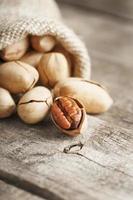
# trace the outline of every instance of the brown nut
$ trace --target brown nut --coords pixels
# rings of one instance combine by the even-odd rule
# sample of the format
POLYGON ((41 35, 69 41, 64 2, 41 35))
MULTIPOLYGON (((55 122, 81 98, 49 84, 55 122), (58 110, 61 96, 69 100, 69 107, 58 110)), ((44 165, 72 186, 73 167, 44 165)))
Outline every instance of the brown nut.
POLYGON ((68 64, 67 60, 63 54, 59 53, 46 53, 48 54, 44 54, 44 55, 41 59, 39 65, 37 69, 39 73, 40 77, 40 80, 43 85, 49 87, 54 87, 54 86, 59 80, 64 79, 70 76, 70 68, 68 64))
POLYGON ((20 60, 21 61, 35 67, 36 69, 38 65, 43 54, 43 53, 38 52, 34 51, 30 51, 26 53, 20 60))
POLYGON ((0 87, 0 118, 4 118, 8 117, 14 113, 16 109, 16 106, 14 101, 12 97, 9 92, 5 89, 0 87))
POLYGON ((54 89, 54 93, 55 97, 62 96, 69 96, 77 99, 81 102, 82 102, 85 107, 87 113, 96 114, 102 113, 108 110, 111 106, 113 102, 112 98, 110 96, 103 86, 93 81, 90 81, 79 78, 67 78, 67 79, 59 81, 55 87, 54 89))
POLYGON ((26 52, 29 46, 29 40, 27 36, 25 39, 24 37, 24 39, 13 44, 8 46, 2 50, 0 52, 0 58, 4 60, 5 61, 11 61, 20 59, 26 52))
POLYGON ((43 120, 47 115, 51 106, 53 101, 51 92, 47 88, 40 86, 39 86, 32 89, 23 95, 19 102, 17 106, 17 111, 20 118, 26 123, 31 124, 35 124, 43 120))
POLYGON ((39 52, 47 52, 51 51, 54 47, 56 43, 56 41, 54 37, 48 35, 46 36, 31 36, 31 44, 34 50, 38 51, 39 52))
POLYGON ((38 81, 39 75, 36 69, 33 67, 25 63, 18 61, 10 62, 8 62, 0 65, 0 86, 8 90, 12 93, 16 94, 19 93, 23 93, 27 91, 32 88, 36 83, 38 81))
POLYGON ((80 134, 80 133, 84 132, 87 127, 87 123, 85 110, 82 104, 78 101, 76 99, 64 96, 56 98, 53 104, 51 109, 51 113, 52 119, 56 126, 63 132, 71 136, 75 136, 80 134))

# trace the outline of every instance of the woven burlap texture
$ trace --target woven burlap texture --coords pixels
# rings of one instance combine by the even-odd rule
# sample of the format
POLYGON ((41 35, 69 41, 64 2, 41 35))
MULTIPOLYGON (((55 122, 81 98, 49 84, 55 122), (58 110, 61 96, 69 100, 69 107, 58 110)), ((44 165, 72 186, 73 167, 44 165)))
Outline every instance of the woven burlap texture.
POLYGON ((54 0, 10 0, 12 1, 6 0, 0 0, 0 51, 7 46, 16 42, 22 39, 28 35, 51 35, 55 37, 62 45, 67 51, 73 55, 74 61, 74 76, 81 77, 86 79, 90 79, 91 68, 90 65, 90 58, 88 54, 87 50, 84 44, 72 30, 65 25, 62 21, 60 13, 57 5, 54 0))

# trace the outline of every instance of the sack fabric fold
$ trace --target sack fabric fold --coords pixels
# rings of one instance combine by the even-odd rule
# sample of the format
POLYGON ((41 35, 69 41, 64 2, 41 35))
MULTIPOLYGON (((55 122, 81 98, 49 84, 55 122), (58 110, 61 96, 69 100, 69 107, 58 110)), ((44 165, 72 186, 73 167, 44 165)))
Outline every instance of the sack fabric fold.
POLYGON ((71 54, 73 58, 74 76, 81 77, 86 79, 90 79, 91 69, 90 58, 87 50, 84 44, 72 30, 63 23, 59 9, 55 1, 53 0, 0 0, 0 50, 24 38, 28 35, 39 35, 37 36, 46 35, 50 35, 54 36, 61 45, 71 54))

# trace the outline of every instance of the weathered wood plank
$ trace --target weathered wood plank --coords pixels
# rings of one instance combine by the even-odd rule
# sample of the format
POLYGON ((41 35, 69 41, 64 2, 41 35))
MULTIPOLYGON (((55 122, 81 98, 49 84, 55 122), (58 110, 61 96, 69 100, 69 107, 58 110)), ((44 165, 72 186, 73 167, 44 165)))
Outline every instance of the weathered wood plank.
POLYGON ((0 200, 9 200, 7 199, 14 200, 42 200, 42 198, 38 197, 27 192, 17 188, 4 182, 0 180, 0 200))
POLYGON ((123 21, 107 15, 98 14, 93 12, 89 12, 73 7, 65 5, 61 5, 62 13, 67 24, 72 27, 75 31, 81 35, 87 45, 89 51, 92 59, 92 79, 96 80, 104 84, 108 89, 112 96, 114 100, 114 104, 110 111, 99 117, 105 120, 110 121, 115 124, 123 127, 133 129, 133 99, 131 93, 133 86, 132 76, 133 72, 133 61, 132 57, 133 47, 133 26, 131 23, 123 21), (78 27, 75 21, 75 20, 78 21, 78 27))
POLYGON ((92 77, 105 85, 109 88, 111 95, 112 96, 114 100, 114 104, 110 110, 99 117, 99 118, 120 126, 123 127, 127 128, 131 130, 133 129, 133 101, 132 94, 133 84, 132 79, 133 69, 131 68, 125 67, 122 65, 117 65, 117 66, 112 63, 110 63, 106 60, 104 58, 104 60, 99 58, 94 60, 93 65, 95 73, 92 77), (103 70, 102 71, 99 67, 103 68, 103 70))
POLYGON ((132 0, 117 0, 117 3, 116 0, 85 0, 80 1, 74 0, 56 0, 60 3, 64 2, 68 4, 76 5, 84 8, 93 9, 97 11, 107 12, 108 13, 112 14, 116 16, 123 17, 127 19, 133 19, 133 4, 132 0))
POLYGON ((0 128, 0 176, 1 178, 13 183, 16 182, 24 189, 28 190, 43 197, 53 199, 96 199, 100 200, 125 199, 133 199, 133 153, 132 149, 133 137, 132 132, 125 129, 119 129, 118 127, 114 127, 105 122, 93 117, 88 117, 88 130, 85 134, 73 139, 58 133, 53 125, 48 121, 44 127, 44 123, 34 126, 29 126, 24 124, 17 119, 10 119, 2 121, 0 128))
POLYGON ((121 19, 122 18, 118 19, 112 16, 106 15, 91 11, 89 11, 75 7, 67 5, 68 4, 61 4, 60 6, 65 22, 77 32, 83 41, 84 40, 87 45, 89 52, 94 55, 94 54, 98 56, 106 59, 106 58, 111 62, 117 64, 119 63, 129 67, 130 66, 131 67, 133 63, 132 57, 133 47, 133 36, 132 38, 133 30, 133 23, 126 21, 126 22, 121 19), (78 25, 74 22, 77 21, 78 25))

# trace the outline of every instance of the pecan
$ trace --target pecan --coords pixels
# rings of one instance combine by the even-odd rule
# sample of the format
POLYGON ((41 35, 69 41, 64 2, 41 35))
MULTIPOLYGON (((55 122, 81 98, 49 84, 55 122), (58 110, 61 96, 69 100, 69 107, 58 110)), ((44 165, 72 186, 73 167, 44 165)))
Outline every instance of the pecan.
POLYGON ((78 104, 74 99, 67 97, 61 97, 56 100, 55 101, 52 107, 51 111, 53 118, 55 122, 60 128, 68 130, 72 130, 77 129, 81 121, 82 117, 82 111, 78 104))

